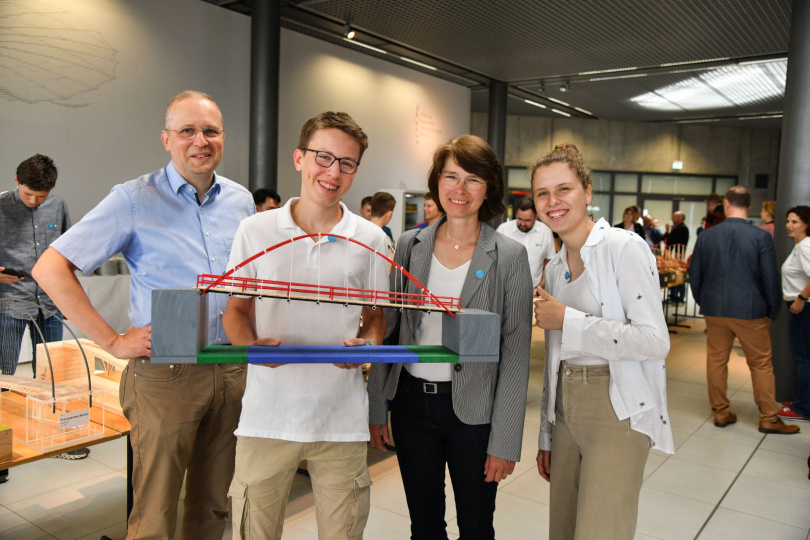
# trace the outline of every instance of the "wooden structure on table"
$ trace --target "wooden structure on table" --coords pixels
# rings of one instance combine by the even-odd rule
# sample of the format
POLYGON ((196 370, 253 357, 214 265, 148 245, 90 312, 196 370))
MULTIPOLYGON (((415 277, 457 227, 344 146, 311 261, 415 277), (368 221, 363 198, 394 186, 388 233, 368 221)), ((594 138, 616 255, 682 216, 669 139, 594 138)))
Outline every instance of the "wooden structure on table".
MULTIPOLYGON (((56 382, 66 386, 88 387, 88 377, 84 357, 79 348, 80 344, 90 365, 90 383, 92 388, 102 388, 106 390, 99 406, 122 417, 122 410, 119 399, 120 378, 129 361, 116 358, 88 339, 79 339, 47 343, 51 362, 37 361, 35 378, 39 380, 56 382), (98 370, 98 362, 102 369, 98 370)), ((44 344, 37 344, 37 359, 45 359, 44 344)))

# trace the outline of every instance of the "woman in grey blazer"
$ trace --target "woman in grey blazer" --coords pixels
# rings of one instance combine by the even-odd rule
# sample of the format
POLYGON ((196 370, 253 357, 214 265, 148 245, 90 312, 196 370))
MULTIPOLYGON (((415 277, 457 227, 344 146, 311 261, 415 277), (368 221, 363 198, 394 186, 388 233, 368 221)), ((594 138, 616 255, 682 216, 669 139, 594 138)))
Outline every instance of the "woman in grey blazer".
MULTIPOLYGON (((478 137, 467 135, 449 141, 435 150, 428 183, 435 202, 447 215, 429 227, 404 233, 399 240, 394 259, 436 295, 460 297, 461 307, 483 309, 500 315, 500 363, 436 364, 373 364, 369 377, 370 428, 372 444, 382 449, 388 440, 387 418, 389 409, 411 521, 412 539, 445 538, 445 465, 449 467, 454 492, 461 538, 488 540, 494 539, 493 518, 497 483, 509 475, 520 457, 528 380, 531 337, 532 285, 527 253, 523 245, 495 232, 486 222, 502 214, 504 185, 501 164, 487 143, 478 137)), ((441 315, 409 310, 386 309, 389 342, 404 344, 441 344, 441 315)), ((397 271, 391 273, 391 290, 401 288, 397 271)), ((407 283, 406 292, 421 293, 413 283, 407 283)))

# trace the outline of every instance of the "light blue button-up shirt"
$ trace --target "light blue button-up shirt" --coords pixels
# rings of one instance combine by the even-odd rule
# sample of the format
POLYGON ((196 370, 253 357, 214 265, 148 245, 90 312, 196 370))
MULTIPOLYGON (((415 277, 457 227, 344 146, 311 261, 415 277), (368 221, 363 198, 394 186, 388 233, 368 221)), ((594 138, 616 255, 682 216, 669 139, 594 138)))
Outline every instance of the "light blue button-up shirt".
MULTIPOLYGON (((128 264, 131 274, 129 318, 136 328, 151 324, 151 294, 153 289, 168 287, 193 287, 198 273, 223 274, 226 269, 234 236, 240 221, 256 212, 251 193, 240 185, 217 174, 201 205, 197 203, 196 189, 183 179, 170 161, 167 167, 114 187, 109 195, 66 233, 50 245, 84 272, 90 273, 110 257, 120 252, 128 264)), ((228 299, 227 295, 211 294, 209 300, 209 344, 228 343, 221 320, 228 299)))

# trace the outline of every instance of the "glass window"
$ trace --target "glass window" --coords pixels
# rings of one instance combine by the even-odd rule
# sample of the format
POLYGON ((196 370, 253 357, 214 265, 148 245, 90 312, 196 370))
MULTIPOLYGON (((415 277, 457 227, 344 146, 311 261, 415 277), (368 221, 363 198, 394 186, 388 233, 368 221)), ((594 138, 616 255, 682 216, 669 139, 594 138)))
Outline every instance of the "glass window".
POLYGON ((611 176, 609 172, 592 172, 593 190, 596 192, 611 192, 611 176))
POLYGON ((615 173, 615 192, 631 192, 636 193, 638 189, 638 174, 619 173, 615 173))
POLYGON ((507 169, 507 186, 510 188, 522 188, 531 190, 531 183, 528 177, 528 172, 526 168, 519 168, 511 167, 507 169))
POLYGON ((592 204, 587 207, 588 212, 592 213, 595 221, 603 217, 609 220, 609 214, 610 194, 601 194, 595 193, 592 197, 592 204))
POLYGON ((637 197, 636 195, 614 195, 613 217, 610 223, 614 225, 622 222, 623 215, 625 208, 638 204, 637 197))
POLYGON ((715 185, 715 193, 722 195, 729 189, 737 184, 737 178, 725 177, 717 177, 715 185))
POLYGON ((651 174, 642 175, 642 193, 674 195, 700 195, 704 196, 711 193, 711 177, 699 176, 665 175, 651 174))

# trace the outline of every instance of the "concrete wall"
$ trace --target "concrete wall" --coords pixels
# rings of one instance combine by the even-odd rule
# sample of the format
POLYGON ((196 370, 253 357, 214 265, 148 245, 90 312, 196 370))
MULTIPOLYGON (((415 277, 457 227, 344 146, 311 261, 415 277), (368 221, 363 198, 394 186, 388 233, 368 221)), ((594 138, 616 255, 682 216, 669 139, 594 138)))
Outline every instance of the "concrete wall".
MULTIPOLYGON (((594 170, 646 172, 689 175, 702 174, 738 176, 740 185, 750 188, 752 195, 752 217, 758 217, 761 201, 774 200, 779 154, 780 130, 727 127, 693 124, 660 124, 598 120, 517 116, 510 115, 507 119, 505 166, 527 166, 530 162, 551 150, 555 144, 570 142, 576 145, 583 154, 589 167, 594 170), (766 189, 754 189, 755 174, 767 174, 770 178, 766 189), (672 161, 683 161, 685 167, 677 174, 672 169, 672 161)), ((475 113, 472 118, 471 132, 486 138, 487 114, 475 113)))

